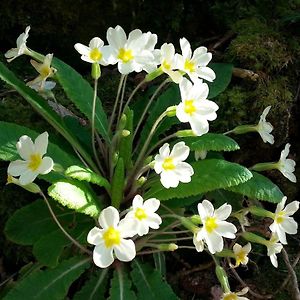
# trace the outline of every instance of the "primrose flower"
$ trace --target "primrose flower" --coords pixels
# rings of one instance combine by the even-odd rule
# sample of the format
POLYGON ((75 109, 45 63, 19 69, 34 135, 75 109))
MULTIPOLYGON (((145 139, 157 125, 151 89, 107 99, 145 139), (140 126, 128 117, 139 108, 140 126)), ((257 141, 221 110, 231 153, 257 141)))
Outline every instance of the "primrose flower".
POLYGON ((270 122, 268 122, 266 121, 266 117, 269 112, 271 108, 271 106, 269 106, 265 108, 261 116, 260 115, 260 120, 256 127, 255 127, 257 131, 260 135, 263 140, 264 144, 265 143, 269 142, 270 144, 274 144, 274 137, 271 133, 273 129, 273 127, 270 122))
POLYGON ((287 244, 286 235, 286 233, 291 234, 296 234, 297 232, 298 225, 296 221, 291 217, 299 208, 299 201, 294 201, 290 203, 284 208, 287 198, 288 197, 283 197, 282 201, 278 204, 274 215, 274 221, 269 227, 272 232, 277 234, 279 241, 283 244, 287 244))
POLYGON ((27 47, 26 44, 29 35, 30 27, 31 26, 27 26, 24 33, 23 33, 18 37, 16 42, 17 46, 17 48, 13 48, 9 50, 5 53, 5 57, 6 57, 8 62, 10 62, 16 58, 24 54, 29 54, 30 52, 27 47))
POLYGON ((159 215, 155 213, 158 209, 160 204, 160 200, 153 198, 149 199, 144 202, 143 203, 143 199, 140 195, 136 195, 133 200, 132 205, 132 209, 126 214, 125 219, 129 223, 131 223, 133 228, 137 233, 140 236, 147 234, 149 232, 149 228, 158 229, 160 224, 162 223, 162 219, 159 215))
POLYGON ((195 247, 197 252, 202 252, 204 249, 204 243, 202 239, 199 239, 198 241, 197 237, 197 233, 194 233, 193 238, 193 243, 195 247))
POLYGON ((99 37, 95 37, 89 41, 89 46, 86 46, 80 43, 75 43, 74 47, 81 55, 81 59, 84 61, 91 63, 97 63, 106 66, 107 64, 104 59, 102 51, 103 45, 104 47, 104 43, 99 37))
POLYGON ((244 246, 243 247, 237 243, 233 246, 234 257, 235 256, 236 263, 234 267, 238 267, 240 264, 245 265, 247 264, 249 260, 248 255, 250 253, 251 249, 251 245, 252 244, 248 243, 244 246))
POLYGON ((179 84, 182 102, 177 106, 176 111, 176 115, 178 119, 182 122, 189 122, 193 131, 195 135, 200 136, 208 132, 209 130, 209 125, 208 121, 214 121, 217 117, 216 111, 219 109, 218 105, 212 101, 206 99, 208 95, 209 91, 208 85, 200 80, 195 81, 194 86, 187 78, 183 78, 180 84, 179 84))
POLYGON ((46 154, 48 145, 48 133, 44 132, 36 138, 34 144, 31 139, 31 138, 25 135, 20 137, 20 138, 16 145, 19 154, 23 160, 19 160, 13 161, 9 164, 8 169, 8 174, 12 176, 20 176, 19 181, 21 185, 27 185, 35 180, 36 177, 40 174, 47 174, 52 170, 53 166, 53 160, 49 157, 42 157, 46 154))
POLYGON ((277 165, 277 169, 287 178, 292 182, 296 183, 297 181, 296 177, 293 172, 295 171, 295 165, 296 165, 295 161, 291 159, 287 159, 288 154, 289 156, 290 143, 286 144, 284 151, 283 149, 281 153, 280 159, 276 165, 277 165))
POLYGON ((27 85, 33 88, 35 88, 40 85, 40 90, 44 90, 45 88, 47 78, 52 77, 55 73, 57 70, 51 67, 51 63, 53 58, 53 54, 47 54, 44 59, 43 63, 39 63, 33 60, 29 61, 39 74, 40 75, 33 80, 27 83, 27 85))
POLYGON ((270 258, 272 265, 276 268, 278 267, 278 263, 276 254, 280 253, 283 248, 283 246, 280 242, 279 244, 279 238, 277 234, 278 233, 273 233, 269 241, 268 240, 266 244, 267 250, 267 254, 270 258))
POLYGON ((232 209, 231 205, 226 203, 222 205, 222 206, 215 210, 211 202, 207 200, 203 200, 202 203, 198 203, 198 210, 203 226, 197 234, 197 240, 204 240, 208 247, 209 251, 213 254, 217 252, 222 252, 224 245, 223 237, 232 239, 235 238, 235 234, 237 231, 236 227, 232 224, 225 221, 231 214, 232 209))
POLYGON ((157 36, 149 32, 147 33, 143 33, 138 29, 131 31, 127 37, 122 27, 118 25, 114 28, 110 27, 107 31, 107 40, 109 45, 103 47, 103 51, 104 57, 108 64, 118 64, 118 69, 120 73, 126 75, 133 71, 138 72, 144 70, 149 73, 156 69, 156 65, 153 54, 154 48, 157 41, 157 36))
POLYGON ((243 288, 240 292, 236 292, 236 293, 229 291, 231 292, 227 292, 223 294, 221 300, 249 300, 249 298, 245 297, 239 297, 245 295, 247 292, 248 294, 249 289, 250 288, 247 287, 243 288))
POLYGON ((116 208, 110 206, 101 211, 98 221, 102 228, 96 227, 92 228, 88 234, 87 239, 88 243, 95 245, 93 253, 93 260, 95 264, 101 268, 105 268, 112 264, 115 258, 115 257, 121 261, 127 262, 133 260, 136 254, 135 245, 133 241, 125 238, 132 237, 132 232, 129 228, 129 224, 124 219, 120 221, 119 213, 116 208))
POLYGON ((189 155, 190 150, 188 146, 186 146, 184 142, 180 142, 175 144, 170 154, 170 148, 168 143, 165 143, 159 150, 159 154, 155 155, 155 160, 154 169, 157 174, 160 174, 160 180, 162 184, 165 188, 176 187, 178 186, 179 182, 187 183, 191 181, 191 177, 194 173, 192 166, 185 162, 183 162, 189 155))
POLYGON ((194 82, 201 78, 211 82, 217 77, 214 72, 211 68, 207 67, 207 63, 208 64, 212 58, 212 54, 208 52, 206 47, 200 47, 195 50, 192 55, 191 45, 186 38, 180 38, 180 46, 182 51, 182 55, 177 55, 178 64, 178 68, 189 75, 190 79, 194 82))

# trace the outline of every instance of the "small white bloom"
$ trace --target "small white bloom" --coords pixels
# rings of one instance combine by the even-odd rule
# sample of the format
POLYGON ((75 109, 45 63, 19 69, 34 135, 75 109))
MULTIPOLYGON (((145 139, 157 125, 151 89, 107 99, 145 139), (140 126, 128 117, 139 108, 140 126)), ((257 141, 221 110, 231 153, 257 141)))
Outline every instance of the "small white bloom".
POLYGON ((165 143, 159 150, 159 154, 155 155, 154 168, 155 172, 161 176, 160 180, 162 184, 165 188, 176 187, 178 186, 179 182, 187 183, 191 181, 191 177, 194 173, 192 166, 184 161, 189 155, 190 150, 188 146, 186 146, 184 142, 180 142, 175 144, 170 154, 170 148, 168 143, 165 143))
POLYGON ((213 254, 222 251, 224 246, 224 242, 222 237, 233 239, 235 238, 235 234, 237 231, 236 227, 232 224, 224 220, 226 220, 230 215, 232 210, 232 206, 226 203, 222 205, 222 206, 215 210, 211 202, 207 200, 203 200, 202 203, 198 203, 198 210, 203 226, 200 230, 197 235, 197 240, 204 240, 208 247, 209 251, 213 254))
POLYGON ((8 174, 12 176, 20 176, 19 181, 21 185, 26 185, 34 181, 36 177, 40 174, 47 174, 52 170, 53 166, 53 160, 49 157, 42 157, 46 154, 48 145, 48 133, 44 132, 36 138, 34 144, 31 139, 31 138, 25 135, 20 138, 16 145, 19 154, 23 160, 17 160, 10 163, 8 167, 8 174))
POLYGON ((245 297, 239 297, 245 295, 247 292, 248 294, 249 289, 250 288, 246 287, 244 288, 239 292, 233 293, 235 292, 228 292, 223 294, 221 300, 249 300, 249 298, 245 297))
POLYGON ((180 72, 176 71, 177 67, 177 62, 176 58, 174 45, 170 43, 164 43, 161 47, 161 49, 156 49, 154 52, 155 59, 157 62, 157 64, 160 64, 160 70, 168 75, 175 83, 179 83, 182 79, 182 75, 180 72))
POLYGON ((105 209, 101 211, 100 215, 98 220, 101 228, 95 227, 88 232, 87 240, 89 244, 95 245, 93 253, 93 260, 95 264, 101 268, 105 268, 112 264, 115 258, 114 256, 121 261, 127 262, 133 260, 136 255, 135 243, 131 240, 125 238, 132 236, 132 232, 129 228, 129 224, 124 219, 120 221, 119 213, 116 208, 110 206, 105 209))
POLYGON ((160 224, 162 223, 162 219, 159 215, 155 213, 158 209, 160 205, 160 200, 153 198, 149 199, 144 202, 143 198, 139 195, 136 195, 133 200, 132 205, 132 209, 126 214, 125 218, 132 226, 133 230, 135 230, 139 236, 145 235, 149 232, 149 228, 158 229, 160 224))
POLYGON ((17 46, 17 48, 13 48, 9 50, 5 53, 5 57, 6 57, 8 62, 10 62, 16 58, 24 54, 29 54, 30 52, 27 47, 26 44, 29 34, 30 26, 27 26, 24 33, 23 33, 18 37, 16 42, 17 46))
POLYGON ((74 47, 81 55, 81 59, 84 61, 91 63, 97 63, 106 66, 107 64, 103 56, 102 49, 104 45, 104 43, 99 37, 95 37, 89 42, 89 46, 86 46, 80 43, 75 43, 74 47))
POLYGON ((282 150, 281 154, 280 159, 277 164, 277 169, 287 178, 292 182, 296 183, 297 181, 296 177, 293 173, 295 170, 295 165, 296 165, 295 161, 291 159, 287 159, 287 157, 289 154, 289 150, 291 145, 288 143, 288 145, 287 143, 284 150, 282 150))
POLYGON ((37 92, 39 92, 43 94, 50 92, 56 85, 56 83, 52 81, 45 81, 42 87, 41 84, 42 83, 37 82, 33 84, 29 83, 26 84, 37 92))
POLYGON ((211 68, 207 67, 207 63, 208 64, 212 58, 212 54, 208 52, 206 47, 197 47, 192 55, 191 45, 186 38, 180 38, 180 46, 182 51, 182 55, 177 55, 178 67, 180 70, 188 74, 191 80, 194 82, 201 78, 211 82, 217 77, 214 72, 211 68))
POLYGON ((198 239, 197 237, 197 233, 194 233, 193 238, 193 243, 195 247, 197 252, 202 252, 204 249, 204 243, 202 239, 198 239))
POLYGON ((149 32, 143 34, 140 29, 136 29, 130 32, 127 39, 126 34, 121 26, 118 25, 114 28, 110 27, 107 31, 107 40, 110 45, 102 47, 104 58, 108 64, 114 64, 118 63, 118 69, 120 73, 125 75, 130 73, 134 71, 136 72, 140 72, 144 70, 149 73, 156 69, 156 65, 153 54, 154 48, 157 41, 157 36, 149 32))
POLYGON ((218 105, 214 102, 207 99, 209 91, 208 85, 200 80, 196 80, 193 85, 187 78, 183 78, 180 84, 179 84, 182 102, 177 106, 176 111, 176 115, 178 119, 182 122, 189 122, 193 131, 197 136, 201 136, 209 131, 209 125, 208 121, 214 121, 217 117, 216 111, 219 109, 218 105))
MULTIPOLYGON (((45 83, 48 78, 53 76, 57 70, 55 68, 51 67, 51 63, 53 58, 53 54, 47 54, 44 59, 43 63, 39 63, 33 60, 29 61, 39 74, 35 79, 27 83, 27 85, 35 89, 41 90, 45 90, 45 85, 49 87, 49 83, 45 83)), ((50 84, 51 87, 54 84, 50 84)))
POLYGON ((279 244, 279 238, 277 234, 275 232, 271 237, 269 241, 268 240, 266 245, 267 247, 267 254, 270 258, 272 265, 276 268, 278 267, 278 263, 276 254, 280 253, 283 248, 283 246, 280 242, 279 244))
POLYGON ((257 131, 260 135, 263 140, 264 144, 265 143, 269 142, 270 144, 274 144, 274 137, 271 133, 273 129, 273 127, 271 123, 266 121, 266 117, 269 112, 271 108, 271 106, 269 106, 265 108, 261 116, 260 115, 260 119, 259 123, 255 127, 257 131))
POLYGON ((5 184, 14 184, 19 186, 28 191, 32 193, 39 193, 41 191, 38 185, 32 182, 26 185, 21 185, 19 179, 15 178, 9 174, 8 173, 7 179, 7 183, 5 184))
POLYGON ((249 260, 248 255, 250 253, 251 249, 251 244, 249 243, 242 247, 240 244, 236 243, 233 247, 233 251, 235 256, 236 263, 234 267, 238 267, 240 264, 245 265, 247 264, 249 260))
POLYGON ((288 197, 283 197, 282 201, 278 204, 274 215, 274 221, 269 227, 272 232, 277 234, 280 242, 283 244, 287 244, 286 235, 286 233, 291 234, 295 234, 297 233, 298 225, 296 221, 291 217, 299 208, 299 201, 294 201, 290 203, 284 208, 287 198, 288 197))

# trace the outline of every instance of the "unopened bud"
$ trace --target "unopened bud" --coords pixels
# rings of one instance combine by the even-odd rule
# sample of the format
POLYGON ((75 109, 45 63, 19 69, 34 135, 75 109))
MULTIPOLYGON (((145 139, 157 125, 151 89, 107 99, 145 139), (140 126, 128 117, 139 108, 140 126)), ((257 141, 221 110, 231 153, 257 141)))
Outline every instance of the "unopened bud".
POLYGON ((154 71, 146 75, 145 80, 147 82, 149 82, 153 80, 163 74, 163 72, 161 68, 159 68, 154 71))
POLYGON ((169 244, 160 244, 158 245, 158 249, 162 251, 174 251, 178 249, 178 247, 175 243, 171 243, 169 244))
POLYGON ((243 238, 248 241, 251 242, 264 245, 268 244, 268 240, 267 240, 264 238, 253 233, 249 232, 243 232, 242 235, 243 238))
POLYGON ((190 221, 191 220, 193 224, 197 225, 202 224, 202 222, 200 216, 201 215, 194 215, 190 217, 190 221))
POLYGON ((194 224, 190 219, 183 217, 181 217, 180 220, 182 225, 189 230, 194 233, 198 232, 199 230, 200 229, 196 226, 194 224))
POLYGON ((141 177, 137 180, 137 184, 140 186, 142 186, 147 180, 147 178, 143 176, 141 177))
POLYGON ((93 63, 92 66, 91 75, 93 79, 97 80, 99 79, 101 75, 101 71, 100 66, 98 63, 93 63))
POLYGON ((131 134, 129 130, 122 130, 122 137, 127 137, 131 134))
POLYGON ((167 108, 166 113, 168 117, 174 117, 176 114, 176 107, 178 106, 171 106, 167 108))
POLYGON ((252 207, 249 207, 249 212, 253 214, 254 215, 262 217, 265 217, 274 218, 274 214, 271 212, 261 207, 254 206, 250 206, 252 207))

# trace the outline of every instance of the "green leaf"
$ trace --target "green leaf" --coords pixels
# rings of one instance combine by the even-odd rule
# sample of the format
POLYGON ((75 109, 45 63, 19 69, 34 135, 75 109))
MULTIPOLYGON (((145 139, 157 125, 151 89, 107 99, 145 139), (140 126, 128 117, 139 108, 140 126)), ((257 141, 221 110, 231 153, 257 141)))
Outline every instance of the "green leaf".
POLYGON ((115 168, 113 177, 112 181, 111 196, 112 205, 117 208, 119 208, 120 203, 123 198, 124 187, 125 181, 125 174, 124 163, 122 158, 119 158, 117 164, 115 168))
MULTIPOLYGON (((79 110, 87 116, 90 121, 92 118, 93 89, 90 85, 81 75, 70 66, 65 63, 57 58, 54 58, 52 62, 53 67, 57 68, 57 72, 55 76, 63 88, 65 92, 69 98, 76 106, 79 110)), ((100 99, 97 97, 96 105, 95 122, 95 126, 98 131, 105 140, 109 142, 108 127, 108 122, 106 114, 103 109, 100 99)))
POLYGON ((198 137, 192 137, 184 138, 183 141, 189 146, 191 150, 196 151, 204 151, 202 150, 211 151, 232 151, 239 150, 240 148, 238 144, 231 138, 222 134, 208 133, 198 137))
POLYGON ((113 277, 111 281, 111 286, 109 291, 110 297, 107 299, 112 300, 133 300, 137 299, 135 293, 131 290, 132 284, 132 283, 128 275, 124 270, 119 267, 118 269, 114 271, 114 273, 113 277))
POLYGON ((240 184, 236 186, 228 187, 226 189, 246 196, 252 199, 262 200, 274 203, 278 203, 283 199, 284 195, 279 188, 279 187, 266 177, 258 173, 252 171, 253 177, 249 181, 240 184))
MULTIPOLYGON (((39 133, 25 127, 11 123, 0 121, 0 160, 12 161, 20 158, 20 157, 16 148, 16 144, 22 135, 26 135, 30 137, 34 140, 39 134, 39 133)), ((60 147, 50 142, 49 143, 46 155, 51 157, 55 161, 53 162, 60 164, 64 169, 75 163, 81 165, 81 162, 77 158, 70 154, 64 151, 60 147)), ((40 175, 40 177, 52 182, 60 178, 60 176, 54 172, 50 172, 49 174, 44 175, 40 175)))
POLYGON ((145 198, 149 198, 154 197, 162 201, 174 198, 183 198, 208 192, 216 189, 234 186, 247 181, 253 176, 250 171, 244 167, 238 164, 219 159, 208 159, 196 162, 191 164, 194 170, 194 175, 193 175, 190 183, 181 183, 175 188, 165 189, 159 181, 159 175, 151 185, 149 189, 145 194, 145 198))
POLYGON ((97 174, 91 170, 89 169, 74 165, 70 167, 65 171, 65 175, 74 179, 76 179, 80 181, 86 181, 91 183, 96 184, 101 187, 105 187, 109 192, 110 188, 110 184, 107 180, 107 179, 97 174))
POLYGON ((153 257, 156 270, 159 271, 159 272, 164 279, 166 276, 166 265, 165 254, 162 252, 156 252, 158 253, 153 253, 153 257))
POLYGON ((48 269, 44 271, 37 271, 31 274, 16 284, 16 286, 5 296, 4 300, 21 300, 25 299, 36 300, 46 300, 44 299, 58 300, 65 299, 67 293, 70 286, 84 271, 89 265, 89 258, 74 257, 70 259, 65 261, 64 261, 55 268, 53 269, 48 269))
POLYGON ((211 99, 215 97, 225 90, 229 84, 231 80, 232 76, 233 65, 232 64, 222 63, 211 63, 213 64, 209 64, 209 67, 213 69, 216 75, 216 79, 212 82, 208 82, 209 88, 209 94, 208 99, 211 99))
POLYGON ((102 208, 98 205, 100 204, 96 202, 96 198, 94 194, 91 189, 87 188, 85 184, 79 181, 65 179, 58 181, 52 185, 48 189, 48 194, 54 199, 64 206, 69 208, 93 217, 98 217, 102 208))
MULTIPOLYGON (((53 220, 45 203, 43 200, 38 200, 25 206, 18 210, 10 217, 5 226, 4 232, 9 239, 14 242, 19 244, 26 245, 32 245, 42 237, 40 236, 46 235, 51 232, 57 230, 57 224, 53 220)), ((74 221, 74 212, 55 206, 57 205, 51 205, 59 221, 65 226, 70 223, 74 221)))
POLYGON ((240 194, 235 193, 227 190, 222 189, 218 189, 208 193, 207 196, 208 199, 213 199, 213 202, 215 206, 219 207, 225 203, 227 203, 231 205, 234 211, 237 211, 243 208, 243 196, 240 194))
POLYGON ((106 296, 105 295, 107 286, 108 278, 107 274, 108 272, 108 268, 101 270, 97 270, 96 274, 93 274, 85 283, 81 290, 75 294, 73 300, 106 300, 106 296))
POLYGON ((133 270, 132 268, 131 276, 136 287, 138 292, 137 295, 138 299, 149 300, 166 299, 171 300, 179 299, 174 293, 171 288, 168 284, 162 277, 159 271, 155 270, 148 264, 144 264, 135 259, 132 263, 133 270))
POLYGON ((62 122, 61 118, 50 108, 45 99, 40 96, 32 89, 25 85, 25 83, 20 80, 0 61, 0 78, 15 89, 40 115, 44 117, 47 122, 52 126, 73 146, 77 149, 77 150, 91 167, 97 169, 93 161, 90 156, 82 147, 78 142, 77 138, 73 134, 62 122))

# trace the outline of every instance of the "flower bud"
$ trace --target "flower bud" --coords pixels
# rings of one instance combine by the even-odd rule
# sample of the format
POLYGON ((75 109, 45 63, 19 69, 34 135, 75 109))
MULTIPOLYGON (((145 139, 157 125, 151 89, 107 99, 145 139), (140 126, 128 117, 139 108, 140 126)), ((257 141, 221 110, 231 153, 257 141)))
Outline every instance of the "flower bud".
POLYGON ((159 244, 157 248, 162 251, 172 251, 172 252, 178 249, 178 247, 175 243, 171 243, 169 244, 159 244))
POLYGON ((153 80, 163 74, 163 71, 159 68, 154 71, 146 75, 145 80, 147 82, 149 82, 153 80))
POLYGON ((174 117, 176 114, 176 106, 171 106, 167 108, 166 113, 168 117, 174 117))
POLYGON ((243 238, 248 241, 251 242, 260 244, 265 245, 268 243, 268 242, 269 241, 264 238, 253 233, 249 232, 243 232, 242 235, 243 238))
POLYGON ((200 216, 201 215, 194 215, 190 217, 190 221, 191 220, 193 224, 197 225, 202 224, 202 222, 200 216))
POLYGON ((266 210, 263 208, 255 206, 251 206, 250 208, 249 206, 249 212, 253 214, 254 215, 262 217, 266 217, 273 218, 274 216, 275 215, 271 212, 267 210, 266 210))
POLYGON ((196 226, 194 224, 189 218, 181 217, 180 220, 182 225, 189 230, 194 233, 198 232, 199 230, 200 229, 196 226))
POLYGON ((131 134, 129 130, 122 130, 122 137, 127 137, 131 134))

